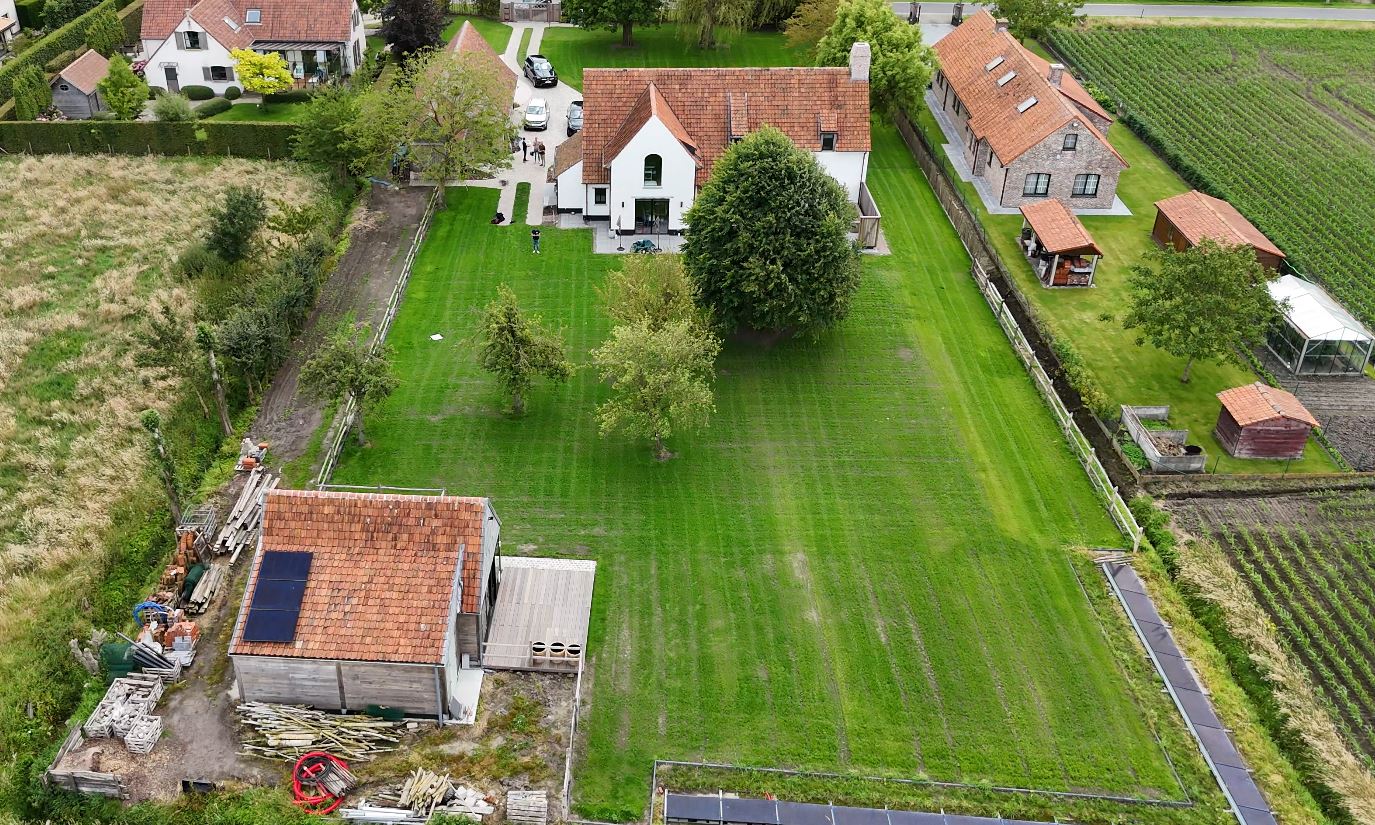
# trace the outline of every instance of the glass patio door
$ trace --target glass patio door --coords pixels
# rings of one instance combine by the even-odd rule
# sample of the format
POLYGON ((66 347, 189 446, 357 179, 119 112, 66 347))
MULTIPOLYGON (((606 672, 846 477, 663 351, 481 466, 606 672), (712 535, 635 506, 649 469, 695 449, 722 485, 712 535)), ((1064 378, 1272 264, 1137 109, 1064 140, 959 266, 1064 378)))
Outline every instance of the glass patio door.
POLYGON ((669 209, 669 199, 635 199, 635 233, 640 234, 661 234, 668 231, 669 209))

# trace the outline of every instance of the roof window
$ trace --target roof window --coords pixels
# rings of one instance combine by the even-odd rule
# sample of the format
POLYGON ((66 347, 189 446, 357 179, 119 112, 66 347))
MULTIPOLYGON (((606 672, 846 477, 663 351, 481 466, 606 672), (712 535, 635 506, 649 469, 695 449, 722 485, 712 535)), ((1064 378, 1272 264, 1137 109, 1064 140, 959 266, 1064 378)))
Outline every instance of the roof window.
POLYGON ((1032 96, 1018 104, 1017 109, 1018 113, 1024 113, 1032 107, 1038 102, 1036 97, 1032 96))
POLYGON ((262 13, 260 8, 248 8, 245 13, 245 22, 251 24, 257 24, 261 23, 261 19, 262 13))
POLYGON ((222 18, 224 23, 229 26, 232 30, 237 32, 240 27, 237 23, 227 16, 222 18))
POLYGON ((1000 87, 1004 86, 1016 76, 1016 71, 1009 71, 997 80, 997 85, 1000 87))
POLYGON ((985 71, 991 71, 1004 63, 1005 58, 1001 55, 999 55, 985 65, 985 71))

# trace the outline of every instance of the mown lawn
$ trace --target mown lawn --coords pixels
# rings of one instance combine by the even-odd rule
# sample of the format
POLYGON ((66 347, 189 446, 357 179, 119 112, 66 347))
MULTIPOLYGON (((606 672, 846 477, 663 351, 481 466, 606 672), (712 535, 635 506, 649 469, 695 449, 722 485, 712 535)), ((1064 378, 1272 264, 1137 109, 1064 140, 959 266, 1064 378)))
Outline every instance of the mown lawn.
POLYGON ((617 257, 591 255, 590 231, 544 228, 543 255, 533 256, 526 229, 488 226, 497 190, 453 189, 421 252, 391 338, 401 382, 395 394, 366 420, 371 446, 345 452, 336 482, 445 488, 451 493, 492 496, 503 523, 505 552, 587 556, 599 561, 588 690, 575 792, 579 812, 597 819, 640 817, 653 758, 699 759, 1065 789, 1095 789, 1178 798, 1181 794, 1134 698, 1159 703, 1158 689, 1127 682, 1070 566, 1071 545, 1122 545, 968 275, 968 262, 953 231, 893 129, 880 129, 870 177, 893 256, 866 258, 866 276, 849 321, 820 340, 763 346, 730 342, 718 362, 717 413, 706 432, 671 439, 677 458, 660 465, 645 444, 598 437, 593 411, 607 391, 585 367, 563 386, 539 386, 523 419, 509 418, 496 382, 475 367, 474 336, 481 308, 505 282, 529 309, 566 331, 571 358, 581 365, 609 330, 595 292, 617 257))
MULTIPOLYGON (((1021 215, 989 215, 970 184, 959 182, 1003 260, 1038 313, 1056 336, 1066 338, 1083 358, 1113 405, 1171 405, 1171 425, 1189 429, 1191 442, 1203 446, 1209 457, 1208 469, 1226 473, 1285 472, 1285 461, 1238 460, 1228 456, 1212 434, 1219 410, 1216 392, 1258 380, 1252 370, 1233 364, 1195 363, 1189 384, 1180 383, 1185 361, 1148 344, 1137 346, 1137 331, 1123 328, 1120 321, 1127 311, 1129 270, 1154 244, 1151 237, 1156 201, 1185 191, 1189 188, 1166 164, 1120 122, 1112 127, 1108 138, 1131 166, 1121 176, 1117 194, 1133 213, 1130 217, 1086 216, 1080 219, 1104 253, 1092 289, 1043 288, 1016 243, 1022 223, 1021 215)), ((1325 451, 1311 438, 1302 458, 1287 468, 1289 472, 1336 472, 1336 468, 1325 451)), ((930 112, 922 106, 918 123, 939 146, 944 140, 930 112)))
POLYGON ((722 33, 717 48, 703 51, 677 24, 667 24, 655 27, 637 28, 634 33, 635 46, 628 49, 621 47, 621 34, 600 29, 592 31, 568 27, 549 28, 544 31, 539 51, 553 63, 562 81, 580 87, 584 67, 615 68, 718 66, 732 67, 812 65, 812 61, 805 55, 789 48, 783 38, 776 33, 758 32, 722 33))
POLYGON ((471 22, 476 29, 488 42, 498 54, 504 53, 513 30, 510 26, 499 21, 481 17, 471 16, 461 16, 451 19, 441 35, 446 43, 454 37, 465 21, 471 22))
POLYGON ((230 108, 206 119, 216 121, 297 123, 306 115, 307 107, 302 103, 273 103, 265 109, 257 103, 237 103, 230 108))

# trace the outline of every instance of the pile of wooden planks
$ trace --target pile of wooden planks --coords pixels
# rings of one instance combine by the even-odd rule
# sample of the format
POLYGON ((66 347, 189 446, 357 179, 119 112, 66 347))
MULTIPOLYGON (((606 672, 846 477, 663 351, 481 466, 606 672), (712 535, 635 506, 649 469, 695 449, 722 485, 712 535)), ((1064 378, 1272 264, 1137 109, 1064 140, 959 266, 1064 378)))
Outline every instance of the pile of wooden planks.
POLYGON ((244 738, 243 753, 269 759, 293 761, 308 751, 323 750, 350 761, 367 761, 382 753, 395 750, 401 735, 398 723, 363 715, 342 716, 301 707, 252 702, 239 705, 238 710, 242 721, 250 730, 244 738))
POLYGON ((513 791, 508 792, 506 802, 506 820, 510 822, 529 823, 533 825, 546 825, 548 816, 548 806, 547 795, 545 791, 513 791))
POLYGON ((218 592, 220 587, 228 577, 227 568, 220 564, 210 564, 193 590, 186 605, 187 613, 198 614, 204 613, 218 592))
POLYGON ((213 552, 219 555, 229 554, 231 567, 236 561, 241 551, 254 542, 261 523, 263 503, 266 493, 277 486, 279 477, 268 474, 259 466, 249 472, 239 497, 226 518, 223 526, 212 547, 213 552))
POLYGON ((440 775, 425 769, 416 769, 399 789, 379 792, 374 798, 388 806, 374 805, 363 799, 356 807, 338 812, 344 819, 371 822, 410 823, 425 823, 436 813, 460 815, 479 820, 495 812, 495 807, 480 791, 453 783, 450 775, 440 775))

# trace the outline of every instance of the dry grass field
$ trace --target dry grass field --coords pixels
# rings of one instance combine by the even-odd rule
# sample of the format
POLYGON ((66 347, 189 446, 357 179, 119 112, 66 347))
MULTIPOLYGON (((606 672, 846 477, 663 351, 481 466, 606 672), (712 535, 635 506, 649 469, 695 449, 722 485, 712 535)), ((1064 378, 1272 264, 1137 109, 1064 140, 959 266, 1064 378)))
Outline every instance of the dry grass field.
POLYGON ((117 531, 163 530, 112 517, 155 487, 147 466, 146 437, 138 427, 137 414, 150 407, 168 411, 188 395, 173 379, 136 364, 137 338, 145 313, 165 301, 189 320, 195 311, 190 285, 176 281, 170 270, 178 254, 200 234, 208 211, 228 186, 249 182, 270 195, 298 203, 324 196, 322 182, 290 165, 243 161, 55 156, 0 160, 0 214, 6 217, 0 228, 0 752, 23 752, 43 741, 72 697, 43 683, 54 678, 52 656, 44 664, 34 646, 62 644, 92 616, 96 592, 111 574, 110 547, 117 531))

